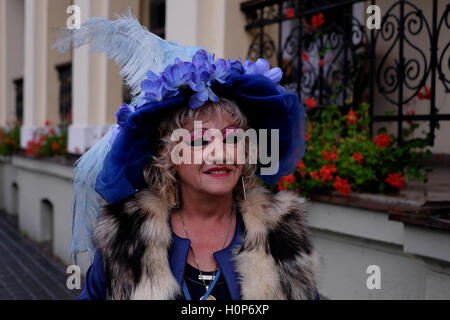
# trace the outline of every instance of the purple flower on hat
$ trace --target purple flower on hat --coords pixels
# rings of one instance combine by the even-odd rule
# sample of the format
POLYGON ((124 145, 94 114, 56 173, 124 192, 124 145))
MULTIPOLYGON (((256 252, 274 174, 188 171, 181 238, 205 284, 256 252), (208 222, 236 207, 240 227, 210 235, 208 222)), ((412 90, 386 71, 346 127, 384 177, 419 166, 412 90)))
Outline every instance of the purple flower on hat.
POLYGON ((276 83, 280 81, 282 76, 282 72, 280 68, 276 68, 270 69, 270 63, 263 59, 259 59, 255 62, 247 60, 243 66, 241 59, 237 60, 231 60, 219 59, 214 62, 214 56, 203 49, 199 49, 192 57, 192 62, 184 62, 177 58, 174 63, 166 67, 164 71, 159 75, 157 75, 151 71, 148 71, 146 80, 141 83, 141 88, 145 93, 144 97, 147 101, 154 102, 160 101, 180 94, 180 89, 189 87, 193 92, 189 99, 189 104, 191 108, 195 109, 202 106, 208 99, 214 102, 220 101, 217 95, 213 92, 211 88, 213 80, 223 84, 227 81, 232 73, 244 74, 260 74, 266 76, 276 83))
POLYGON ((192 59, 192 62, 196 68, 200 68, 200 67, 204 66, 210 69, 214 62, 214 55, 212 55, 208 54, 205 50, 201 49, 194 54, 194 55, 192 59))
POLYGON ((119 107, 119 108, 115 113, 115 115, 117 119, 117 126, 114 126, 111 131, 110 139, 109 140, 109 141, 111 145, 114 141, 121 128, 124 127, 127 120, 130 114, 134 112, 134 108, 128 105, 129 104, 124 104, 119 107))
POLYGON ((145 93, 144 98, 151 102, 158 102, 166 98, 176 96, 179 92, 178 87, 172 87, 171 84, 174 85, 182 80, 179 78, 180 74, 177 69, 178 68, 174 66, 173 71, 170 66, 166 68, 166 78, 157 75, 151 71, 148 71, 147 74, 148 79, 144 80, 141 84, 141 88, 145 93))
POLYGON ((230 75, 232 70, 236 70, 240 73, 243 73, 243 69, 242 65, 239 61, 235 61, 220 59, 219 59, 214 63, 215 67, 215 77, 214 75, 215 80, 223 84, 224 84, 230 75))
POLYGON ((125 103, 126 104, 121 105, 117 111, 116 110, 115 115, 117 119, 117 124, 121 127, 123 127, 128 117, 134 110, 132 107, 125 103))
POLYGON ((223 83, 221 78, 228 76, 228 70, 227 65, 229 65, 226 60, 222 59, 219 59, 214 63, 215 67, 215 79, 220 82, 223 83))
POLYGON ((188 80, 191 78, 192 74, 195 70, 195 66, 189 62, 184 62, 177 58, 176 57, 175 64, 167 66, 162 75, 162 77, 165 88, 169 91, 178 91, 178 88, 186 85, 188 80))
POLYGON ((281 69, 277 67, 272 69, 270 69, 270 65, 268 61, 264 59, 260 58, 255 62, 248 60, 247 59, 244 63, 244 69, 246 74, 264 75, 276 83, 277 83, 281 80, 283 73, 281 69))
POLYGON ((239 60, 231 60, 230 64, 231 68, 231 69, 236 71, 240 74, 243 74, 245 72, 244 67, 243 67, 241 58, 239 56, 239 60))
POLYGON ((214 56, 208 54, 205 50, 201 49, 193 56, 192 63, 195 67, 195 71, 192 73, 191 77, 187 82, 191 90, 195 92, 189 99, 189 104, 192 109, 198 108, 204 104, 208 99, 215 102, 219 101, 219 99, 210 88, 216 74, 216 64, 214 64, 214 56))
POLYGON ((142 82, 141 85, 142 90, 145 92, 145 98, 151 102, 161 101, 166 95, 167 90, 164 88, 164 84, 162 78, 159 78, 155 80, 147 79, 142 82))
POLYGON ((200 70, 193 75, 193 80, 188 81, 190 88, 196 93, 189 98, 189 104, 192 109, 196 109, 203 105, 208 99, 215 102, 219 102, 219 98, 214 94, 209 85, 207 85, 210 81, 204 71, 200 70), (206 77, 206 81, 201 79, 205 79, 206 77))
POLYGON ((265 73, 264 72, 264 76, 268 77, 270 79, 274 82, 277 83, 280 81, 281 81, 283 74, 282 70, 278 67, 276 67, 271 69, 265 73))
POLYGON ((159 79, 160 77, 153 72, 154 71, 149 70, 147 73, 147 78, 151 81, 153 82, 159 79))

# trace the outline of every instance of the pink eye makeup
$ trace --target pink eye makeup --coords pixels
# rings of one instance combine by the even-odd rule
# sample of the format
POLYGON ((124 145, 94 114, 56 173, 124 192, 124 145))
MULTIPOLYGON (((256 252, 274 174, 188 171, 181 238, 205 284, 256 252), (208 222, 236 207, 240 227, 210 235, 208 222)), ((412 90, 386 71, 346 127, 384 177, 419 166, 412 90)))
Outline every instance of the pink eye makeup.
POLYGON ((191 141, 196 139, 201 138, 203 137, 207 129, 203 128, 204 129, 200 129, 192 130, 190 133, 190 135, 191 141))
MULTIPOLYGON (((210 137, 206 133, 208 129, 202 128, 203 129, 198 129, 190 131, 190 140, 188 144, 192 147, 200 146, 204 146, 208 145, 211 141, 210 137)), ((238 127, 234 126, 230 126, 223 129, 222 131, 223 143, 230 144, 235 144, 241 140, 242 138, 241 134, 237 134, 238 127)))

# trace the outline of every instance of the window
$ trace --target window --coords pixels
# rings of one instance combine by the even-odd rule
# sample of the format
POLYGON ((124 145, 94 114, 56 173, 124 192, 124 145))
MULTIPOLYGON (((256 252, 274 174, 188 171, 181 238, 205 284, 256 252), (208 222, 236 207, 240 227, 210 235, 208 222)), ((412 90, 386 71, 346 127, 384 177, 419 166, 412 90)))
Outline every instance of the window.
POLYGON ((20 78, 13 81, 15 88, 16 95, 15 104, 15 110, 16 120, 20 123, 23 119, 23 78, 20 78))
POLYGON ((67 63, 55 67, 57 68, 60 84, 60 88, 59 92, 60 96, 59 102, 59 111, 61 123, 63 126, 71 124, 72 108, 72 67, 71 63, 67 63))

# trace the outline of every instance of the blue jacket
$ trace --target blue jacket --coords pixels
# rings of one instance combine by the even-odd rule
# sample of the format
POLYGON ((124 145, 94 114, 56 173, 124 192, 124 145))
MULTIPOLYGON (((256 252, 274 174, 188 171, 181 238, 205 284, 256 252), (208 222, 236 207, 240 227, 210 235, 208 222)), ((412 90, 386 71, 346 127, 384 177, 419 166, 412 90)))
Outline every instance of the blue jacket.
MULTIPOLYGON (((232 252, 235 247, 241 245, 243 241, 242 221, 240 215, 237 215, 235 232, 230 245, 222 250, 218 251, 213 254, 221 269, 227 285, 228 290, 233 300, 239 300, 241 299, 238 275, 232 262, 232 252)), ((92 264, 87 271, 83 289, 81 295, 76 299, 81 300, 102 300, 106 299, 106 283, 103 270, 103 261, 101 253, 97 250, 92 264)), ((181 238, 172 232, 173 238, 173 242, 169 254, 169 262, 172 273, 180 285, 183 279, 190 243, 190 239, 181 238)), ((320 298, 316 290, 315 300, 320 298)))

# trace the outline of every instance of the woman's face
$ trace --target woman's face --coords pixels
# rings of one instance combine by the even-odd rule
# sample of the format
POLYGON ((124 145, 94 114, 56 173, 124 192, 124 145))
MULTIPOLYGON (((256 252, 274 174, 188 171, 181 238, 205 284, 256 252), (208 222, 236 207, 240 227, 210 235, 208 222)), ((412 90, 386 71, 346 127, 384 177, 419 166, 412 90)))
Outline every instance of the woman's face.
POLYGON ((242 140, 235 139, 234 130, 239 129, 233 121, 230 115, 222 110, 220 118, 213 113, 208 119, 203 115, 198 116, 196 121, 201 121, 202 129, 194 128, 194 124, 187 125, 185 129, 190 132, 190 140, 188 143, 191 153, 191 164, 182 163, 176 166, 182 193, 192 194, 193 193, 199 193, 217 196, 231 194, 238 181, 242 172, 243 166, 242 161, 239 161, 238 152, 242 152, 242 140), (211 130, 207 132, 208 129, 216 129, 216 134, 213 136, 209 135, 211 130), (194 161, 194 157, 198 157, 202 161, 194 161), (221 150, 223 152, 215 152, 221 150))

